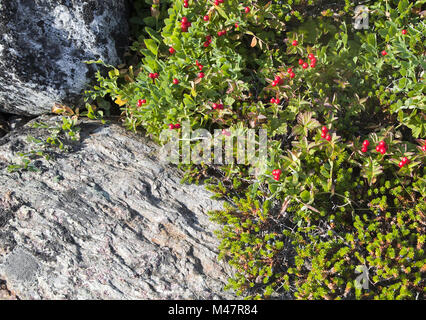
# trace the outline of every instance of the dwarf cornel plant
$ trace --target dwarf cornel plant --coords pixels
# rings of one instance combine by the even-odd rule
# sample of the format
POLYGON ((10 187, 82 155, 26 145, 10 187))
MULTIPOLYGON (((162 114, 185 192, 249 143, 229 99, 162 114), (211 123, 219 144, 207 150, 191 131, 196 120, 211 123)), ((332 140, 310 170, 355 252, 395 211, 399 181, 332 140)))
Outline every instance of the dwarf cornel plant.
POLYGON ((369 16, 367 28, 355 29, 353 22, 358 3, 354 1, 327 2, 318 0, 258 1, 217 0, 213 1, 155 1, 154 18, 163 13, 165 20, 137 19, 139 28, 145 23, 142 34, 132 46, 139 63, 119 68, 110 67, 109 74, 97 73, 97 85, 87 92, 88 103, 110 99, 120 108, 123 124, 133 132, 143 127, 147 135, 161 143, 160 134, 165 129, 180 133, 183 121, 189 121, 191 129, 223 130, 224 135, 246 133, 248 129, 264 129, 268 133, 266 171, 256 176, 248 164, 180 164, 188 182, 204 182, 215 198, 226 199, 224 210, 210 212, 212 220, 221 225, 216 235, 221 239, 220 256, 237 270, 226 286, 247 299, 261 299, 291 296, 298 299, 423 299, 425 264, 425 208, 426 178, 424 171, 426 144, 424 81, 425 45, 424 1, 391 0, 362 3, 369 16))

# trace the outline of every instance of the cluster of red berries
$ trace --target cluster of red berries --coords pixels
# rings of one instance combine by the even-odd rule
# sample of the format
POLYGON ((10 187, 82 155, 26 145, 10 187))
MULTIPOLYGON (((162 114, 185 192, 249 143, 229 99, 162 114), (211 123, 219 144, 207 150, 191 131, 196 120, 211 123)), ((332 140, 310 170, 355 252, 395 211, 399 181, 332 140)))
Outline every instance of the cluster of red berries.
POLYGON ((376 151, 382 154, 383 156, 386 152, 388 147, 385 141, 382 140, 378 142, 380 143, 376 146, 376 151))
POLYGON ((184 32, 188 32, 188 28, 192 25, 191 24, 186 17, 183 17, 181 21, 181 31, 184 32))
POLYGON ((276 169, 272 171, 272 174, 274 178, 274 180, 278 181, 280 180, 280 176, 282 172, 280 169, 276 169))
POLYGON ((196 64, 200 71, 202 71, 204 66, 197 61, 199 60, 196 60, 196 64))
POLYGON ((399 163, 399 167, 402 168, 402 167, 410 162, 408 158, 407 157, 403 157, 399 163))
POLYGON ((212 42, 211 37, 212 36, 208 35, 206 37, 206 41, 204 43, 204 47, 208 47, 211 43, 212 42))
POLYGON ((328 128, 325 126, 323 126, 322 129, 321 137, 327 140, 327 141, 331 141, 331 136, 328 132, 328 128))
POLYGON ((146 99, 139 99, 137 103, 137 106, 140 107, 144 104, 146 103, 146 99))
POLYGON ((153 79, 157 79, 159 77, 158 73, 149 73, 149 78, 153 79))
POLYGON ((288 68, 287 71, 288 75, 289 73, 290 78, 294 78, 295 77, 295 73, 294 73, 292 68, 288 68))
POLYGON ((222 36, 226 34, 227 31, 224 29, 225 30, 221 30, 217 32, 218 36, 222 36))
POLYGON ((215 0, 214 4, 217 6, 218 6, 225 1, 223 0, 215 0))
MULTIPOLYGON (((312 53, 308 55, 308 58, 310 61, 311 62, 310 65, 311 68, 315 68, 316 64, 317 61, 315 56, 312 53)), ((302 66, 303 69, 307 69, 309 66, 309 64, 302 59, 299 59, 298 63, 302 66)))
POLYGON ((370 144, 368 140, 364 140, 363 142, 363 146, 361 150, 364 154, 366 152, 368 151, 368 147, 370 144))
POLYGON ((181 128, 181 125, 179 124, 171 124, 171 122, 168 126, 170 130, 177 129, 181 128))
POLYGON ((272 83, 272 86, 275 87, 275 86, 283 84, 283 79, 279 76, 277 75, 272 83))
POLYGON ((188 8, 189 6, 188 0, 184 0, 184 8, 188 8))
POLYGON ((280 102, 280 99, 271 98, 270 101, 270 103, 280 104, 281 100, 280 102))
POLYGON ((213 103, 212 108, 215 110, 223 110, 224 107, 223 104, 221 104, 213 103))

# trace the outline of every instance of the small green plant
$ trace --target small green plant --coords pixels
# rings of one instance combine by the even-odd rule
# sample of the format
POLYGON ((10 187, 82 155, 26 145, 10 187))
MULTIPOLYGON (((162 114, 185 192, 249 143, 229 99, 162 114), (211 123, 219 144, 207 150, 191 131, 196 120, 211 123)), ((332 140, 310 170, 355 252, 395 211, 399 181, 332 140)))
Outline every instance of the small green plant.
POLYGON ((50 135, 45 139, 39 139, 29 135, 26 137, 28 142, 37 146, 37 149, 22 153, 17 153, 20 158, 20 163, 8 165, 8 172, 27 171, 35 172, 40 171, 36 164, 37 161, 44 159, 48 161, 50 160, 55 149, 59 149, 61 151, 69 151, 70 146, 70 142, 77 141, 79 140, 79 133, 80 129, 77 125, 77 117, 63 116, 60 122, 53 126, 43 122, 34 122, 31 127, 38 129, 47 129, 50 135))

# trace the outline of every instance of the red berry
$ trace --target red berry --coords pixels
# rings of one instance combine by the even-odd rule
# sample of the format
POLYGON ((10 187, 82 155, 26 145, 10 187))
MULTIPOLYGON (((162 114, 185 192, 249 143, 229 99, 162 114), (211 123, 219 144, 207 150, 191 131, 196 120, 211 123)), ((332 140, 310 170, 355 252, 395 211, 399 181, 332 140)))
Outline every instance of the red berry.
POLYGON ((213 103, 212 107, 215 111, 218 107, 218 104, 217 103, 213 103))
POLYGON ((238 23, 235 23, 235 28, 239 28, 239 27, 238 23))
POLYGON ((330 134, 327 134, 325 138, 327 141, 331 141, 331 137, 330 134))
POLYGON ((155 73, 153 74, 154 78, 158 78, 159 77, 158 73, 155 73))
POLYGON ((219 0, 215 0, 214 4, 217 6, 220 4, 219 0))
POLYGON ((315 58, 311 59, 311 63, 316 63, 317 61, 318 60, 314 57, 315 58))
POLYGON ((168 126, 170 130, 174 129, 175 128, 174 124, 169 124, 168 126))
POLYGON ((188 19, 185 17, 183 17, 181 21, 181 22, 185 24, 188 23, 188 19))
POLYGON ((378 145, 380 147, 386 147, 386 142, 382 140, 381 140, 378 145))
POLYGON ((293 72, 293 69, 292 68, 288 68, 287 71, 289 73, 293 72))
POLYGON ((281 175, 282 171, 279 169, 274 169, 272 172, 273 175, 278 176, 276 175, 281 175))
POLYGON ((211 42, 211 36, 209 35, 207 35, 206 38, 207 41, 211 42))
POLYGON ((399 162, 399 166, 401 169, 404 165, 404 164, 401 160, 401 162, 399 162))
POLYGON ((311 68, 315 68, 316 64, 312 62, 310 65, 311 68))
POLYGON ((188 8, 189 6, 188 2, 185 1, 184 4, 184 8, 188 8))
POLYGON ((386 148, 382 147, 381 147, 379 151, 382 155, 386 153, 386 148))
POLYGON ((278 104, 280 104, 280 99, 275 99, 275 103, 278 104))
POLYGON ((203 20, 207 22, 208 20, 209 22, 209 16, 207 15, 206 14, 203 18, 203 20))
POLYGON ((295 39, 292 43, 293 46, 297 46, 298 45, 298 41, 296 40, 295 39))
POLYGON ((275 87, 278 83, 279 82, 274 80, 272 83, 272 86, 275 87))
POLYGON ((380 152, 381 148, 380 146, 376 146, 376 151, 379 152, 380 152))
POLYGON ((153 73, 149 73, 149 78, 154 78, 154 74, 153 73))
POLYGON ((422 148, 423 149, 421 150, 426 152, 426 146, 425 144, 422 148))
POLYGON ((250 8, 249 7, 246 7, 245 6, 244 11, 246 14, 250 12, 250 8))
POLYGON ((368 147, 370 144, 368 140, 367 139, 363 141, 363 146, 364 146, 368 147))
POLYGON ((218 108, 219 110, 223 110, 224 107, 223 104, 218 104, 218 108))
POLYGON ((198 75, 199 78, 204 78, 205 74, 202 72, 201 71, 198 75))
POLYGON ((401 160, 402 163, 403 161, 403 164, 407 164, 409 161, 409 159, 407 157, 403 157, 401 160))
POLYGON ((298 62, 299 64, 300 65, 301 65, 305 62, 301 59, 300 58, 298 62))
POLYGON ((278 82, 281 80, 281 77, 277 75, 277 77, 276 75, 274 80, 278 82))
POLYGON ((363 153, 367 152, 368 149, 367 146, 363 146, 361 150, 363 153))
POLYGON ((302 67, 303 69, 307 69, 309 65, 307 64, 309 63, 303 63, 302 67))
POLYGON ((401 31, 403 35, 407 34, 407 30, 404 29, 401 31))
POLYGON ((321 135, 322 138, 325 138, 327 134, 326 132, 322 132, 321 135))
POLYGON ((203 69, 203 65, 199 64, 201 65, 198 65, 200 71, 203 69))
POLYGON ((312 60, 312 59, 316 58, 315 57, 312 53, 308 55, 308 59, 312 60))
POLYGON ((172 47, 170 47, 169 50, 170 54, 171 54, 175 53, 175 49, 172 47))
POLYGON ((178 129, 182 126, 179 124, 175 124, 174 127, 176 129, 178 129))
POLYGON ((295 73, 293 72, 291 73, 290 74, 290 78, 294 78, 295 77, 295 73))
POLYGON ((321 131, 327 133, 328 132, 328 128, 325 126, 323 126, 321 130, 323 130, 321 131))
POLYGON ((203 46, 204 44, 204 47, 207 47, 211 44, 209 43, 211 42, 208 41, 204 42, 203 46))
POLYGON ((387 54, 388 53, 384 50, 381 52, 382 56, 386 56, 387 54))
POLYGON ((179 82, 179 80, 175 78, 173 80, 173 84, 177 85, 179 82))
POLYGON ((270 101, 270 103, 275 103, 275 98, 271 98, 270 101))

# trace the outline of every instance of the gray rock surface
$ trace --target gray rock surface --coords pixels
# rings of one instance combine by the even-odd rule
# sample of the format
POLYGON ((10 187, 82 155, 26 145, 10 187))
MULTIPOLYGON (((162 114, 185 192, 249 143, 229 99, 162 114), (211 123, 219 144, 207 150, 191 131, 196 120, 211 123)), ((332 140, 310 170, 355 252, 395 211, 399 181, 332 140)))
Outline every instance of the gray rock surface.
POLYGON ((55 103, 75 103, 88 81, 93 78, 93 66, 86 65, 83 61, 101 59, 110 64, 117 64, 127 44, 128 34, 128 8, 126 0, 39 0, 35 1, 21 0, 0 0, 0 78, 0 111, 16 114, 29 115, 37 115, 49 112, 55 103))
POLYGON ((57 153, 48 163, 45 159, 38 164, 39 172, 23 172, 8 173, 6 168, 9 163, 18 161, 17 152, 27 151, 35 147, 26 141, 28 134, 38 138, 46 138, 48 132, 44 129, 36 129, 29 126, 35 121, 42 121, 51 124, 60 119, 43 116, 12 132, 0 139, 0 286, 0 295, 25 299, 233 299, 232 292, 223 291, 223 287, 232 271, 227 264, 217 261, 218 241, 212 232, 218 227, 209 220, 206 211, 221 208, 222 202, 210 199, 211 194, 201 186, 181 184, 177 169, 162 162, 158 157, 158 147, 143 137, 128 132, 116 124, 101 124, 95 121, 86 120, 81 123, 80 140, 69 153, 57 153))

